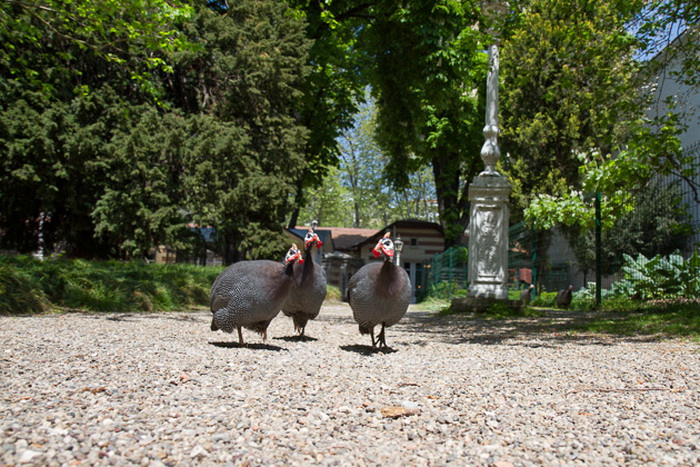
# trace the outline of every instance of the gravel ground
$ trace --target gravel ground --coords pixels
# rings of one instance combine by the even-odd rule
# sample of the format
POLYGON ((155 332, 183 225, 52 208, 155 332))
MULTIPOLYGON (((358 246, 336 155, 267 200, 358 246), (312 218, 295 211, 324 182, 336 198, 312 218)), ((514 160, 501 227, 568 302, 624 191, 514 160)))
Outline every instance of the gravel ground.
POLYGON ((700 461, 700 345, 683 341, 576 335, 565 331, 570 312, 514 321, 477 321, 464 316, 439 317, 411 308, 404 319, 386 332, 391 351, 372 352, 368 336, 360 336, 347 305, 325 305, 318 319, 307 326, 308 340, 292 338, 292 320, 281 315, 270 325, 268 342, 244 330, 249 347, 239 348, 236 335, 211 332, 209 311, 141 314, 67 314, 0 318, 0 464, 73 465, 381 465, 385 466, 464 465, 698 465, 700 461))

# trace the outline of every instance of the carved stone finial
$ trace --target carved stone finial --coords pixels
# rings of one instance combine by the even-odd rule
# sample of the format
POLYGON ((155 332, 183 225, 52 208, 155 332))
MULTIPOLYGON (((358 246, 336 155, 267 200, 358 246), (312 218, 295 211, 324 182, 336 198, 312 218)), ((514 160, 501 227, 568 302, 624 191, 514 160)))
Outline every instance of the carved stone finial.
POLYGON ((486 112, 485 121, 485 125, 483 132, 485 138, 485 142, 481 150, 481 157, 485 165, 485 170, 479 175, 484 176, 501 176, 494 168, 501 155, 498 143, 499 128, 498 123, 498 110, 499 88, 498 76, 499 72, 499 61, 498 46, 494 43, 489 48, 489 68, 487 80, 486 112))

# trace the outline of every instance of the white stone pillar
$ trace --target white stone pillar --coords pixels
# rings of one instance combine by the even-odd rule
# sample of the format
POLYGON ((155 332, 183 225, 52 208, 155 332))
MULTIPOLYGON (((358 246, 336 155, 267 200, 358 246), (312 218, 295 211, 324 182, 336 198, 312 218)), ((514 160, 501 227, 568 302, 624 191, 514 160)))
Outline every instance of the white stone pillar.
POLYGON ((485 142, 481 150, 481 156, 486 169, 475 177, 469 187, 469 194, 471 205, 469 233, 469 284, 468 297, 508 299, 507 282, 509 213, 508 201, 511 188, 507 180, 494 169, 500 155, 497 137, 499 133, 498 120, 498 75, 499 67, 498 46, 494 43, 489 49, 489 70, 487 80, 487 96, 485 126, 483 131, 485 142))
POLYGON ((469 297, 508 299, 507 280, 508 254, 509 212, 508 202, 510 191, 510 186, 506 179, 500 176, 476 176, 468 189, 471 202, 469 237, 469 297))

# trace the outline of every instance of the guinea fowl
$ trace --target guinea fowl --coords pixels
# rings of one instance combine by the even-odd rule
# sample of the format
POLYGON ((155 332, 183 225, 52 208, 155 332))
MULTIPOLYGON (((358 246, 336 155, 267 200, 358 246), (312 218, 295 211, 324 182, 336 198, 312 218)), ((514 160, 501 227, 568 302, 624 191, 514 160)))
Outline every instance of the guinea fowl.
POLYGON ((303 262, 300 251, 295 244, 288 250, 283 264, 269 260, 242 261, 232 264, 220 274, 212 285, 210 306, 213 315, 211 331, 221 330, 232 334, 235 327, 238 331, 239 343, 244 346, 242 327, 258 332, 266 339, 268 327, 271 321, 279 312, 292 287, 293 267, 295 261, 303 262))
POLYGON ((572 291, 573 287, 571 284, 568 289, 563 289, 558 292, 555 302, 556 307, 567 307, 571 304, 572 298, 572 291))
POLYGON ((536 287, 532 283, 529 287, 521 291, 520 298, 521 301, 526 305, 530 302, 531 296, 531 291, 536 287))
POLYGON ((385 258, 383 262, 373 262, 365 265, 350 278, 348 289, 348 300, 353 312, 353 317, 359 325, 360 334, 370 334, 373 347, 386 348, 385 328, 397 323, 406 313, 411 295, 411 285, 408 275, 404 269, 394 264, 392 260, 394 253, 394 245, 388 233, 376 244, 372 251, 376 258, 384 254, 385 258), (374 327, 381 323, 381 330, 375 341, 374 327))
POLYGON ((311 228, 306 235, 304 241, 305 252, 303 264, 294 265, 293 282, 289 295, 281 308, 286 316, 292 317, 295 330, 300 337, 304 336, 305 329, 307 322, 317 317, 326 295, 326 274, 322 267, 317 266, 310 255, 314 245, 319 249, 323 244, 318 235, 311 228))

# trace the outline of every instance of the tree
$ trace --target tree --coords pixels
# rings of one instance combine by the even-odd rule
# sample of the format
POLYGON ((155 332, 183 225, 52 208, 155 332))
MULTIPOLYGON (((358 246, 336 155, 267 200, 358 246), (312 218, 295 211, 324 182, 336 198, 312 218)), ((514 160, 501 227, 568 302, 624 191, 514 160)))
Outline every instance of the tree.
POLYGON ((309 134, 303 151, 308 164, 297 180, 295 203, 296 208, 290 217, 289 226, 296 225, 299 211, 306 201, 305 191, 317 188, 332 168, 338 166, 340 149, 337 142, 342 132, 352 126, 354 115, 358 109, 357 104, 363 101, 367 80, 364 74, 365 62, 364 52, 358 45, 358 39, 362 30, 371 16, 372 2, 349 0, 329 2, 298 0, 287 0, 287 3, 307 22, 306 35, 312 42, 308 57, 310 68, 303 85, 303 99, 297 115, 297 122, 307 128, 309 134))
POLYGON ((579 156, 584 153, 605 157, 616 147, 628 140, 630 125, 642 115, 644 102, 640 95, 637 77, 638 67, 633 58, 635 42, 624 26, 629 17, 606 2, 575 1, 563 3, 533 0, 522 10, 520 23, 504 41, 502 52, 503 87, 501 112, 503 150, 510 156, 503 165, 513 181, 516 215, 529 204, 531 194, 562 195, 570 186, 580 190, 579 156))
POLYGON ((25 2, 10 0, 0 5, 0 150, 3 169, 0 175, 0 226, 3 231, 2 246, 26 252, 37 248, 40 218, 47 251, 54 245, 60 245, 74 255, 109 255, 109 246, 94 237, 94 224, 91 214, 108 173, 109 145, 113 130, 122 125, 131 105, 158 105, 157 70, 166 70, 165 54, 185 47, 175 27, 178 22, 187 20, 191 10, 178 2, 164 2, 157 0, 123 2, 87 1, 63 2, 50 0, 25 2))
POLYGON ((400 6, 393 2, 377 2, 374 7, 374 20, 365 31, 362 44, 371 58, 370 81, 378 106, 378 138, 383 149, 390 159, 386 171, 395 188, 406 188, 409 183, 408 175, 427 165, 432 168, 441 223, 445 230, 446 244, 451 246, 461 235, 469 220, 467 182, 483 167, 479 155, 483 136, 483 93, 485 78, 485 55, 480 52, 480 34, 475 28, 479 18, 476 3, 447 1, 414 1, 400 6))
POLYGON ((505 59, 504 126, 504 146, 511 156, 506 162, 514 187, 516 204, 528 220, 543 228, 562 222, 591 228, 593 221, 590 193, 602 192, 604 228, 608 228, 633 210, 637 199, 655 174, 676 174, 692 183, 692 167, 677 138, 684 128, 679 114, 673 110, 650 121, 644 116, 653 96, 648 80, 658 72, 659 63, 666 63, 666 53, 660 60, 640 61, 640 56, 648 56, 659 38, 668 33, 672 24, 684 22, 690 29, 669 55, 682 54, 682 78, 692 86, 698 71, 689 65, 697 61, 697 46, 684 41, 697 35, 697 11, 686 1, 654 2, 621 2, 610 4, 575 2, 565 8, 552 2, 534 1, 523 12, 522 21, 509 39, 508 54, 505 59))
POLYGON ((275 1, 259 2, 250 0, 231 4, 223 15, 202 7, 187 33, 191 40, 201 43, 201 48, 178 58, 170 84, 173 95, 183 97, 182 105, 191 112, 204 113, 201 118, 193 120, 192 138, 183 162, 185 173, 183 184, 186 195, 185 205, 195 223, 215 226, 224 246, 223 251, 226 264, 245 258, 279 255, 283 249, 281 227, 291 213, 295 184, 307 166, 303 151, 309 134, 295 117, 301 104, 303 80, 306 75, 308 42, 304 34, 304 24, 284 4, 275 1))
POLYGON ((417 172, 408 174, 410 186, 400 189, 392 189, 386 179, 386 167, 391 163, 390 159, 381 149, 376 140, 377 134, 376 109, 373 99, 367 97, 367 102, 361 105, 353 127, 344 131, 339 139, 340 153, 340 168, 336 169, 337 179, 327 179, 319 190, 310 190, 307 196, 309 200, 306 216, 317 220, 323 225, 349 226, 365 228, 380 228, 397 219, 408 218, 432 220, 437 216, 436 207, 433 202, 435 198, 434 185, 431 172, 427 167, 417 172), (333 201, 329 200, 329 193, 340 197, 333 201), (330 217, 320 216, 331 211, 330 217), (319 213, 315 217, 310 213, 319 213))
POLYGON ((77 2, 11 3, 0 6, 2 45, 0 59, 0 149, 3 154, 1 227, 3 245, 25 251, 35 249, 39 218, 51 243, 66 243, 70 254, 133 257, 160 243, 181 244, 188 223, 194 221, 215 226, 220 233, 227 261, 278 254, 283 250, 281 226, 291 207, 294 184, 306 166, 301 154, 308 132, 294 119, 302 99, 301 84, 306 72, 307 41, 304 36, 304 23, 278 1, 243 1, 221 13, 197 3, 180 11, 156 0, 119 5, 108 2, 77 2))

